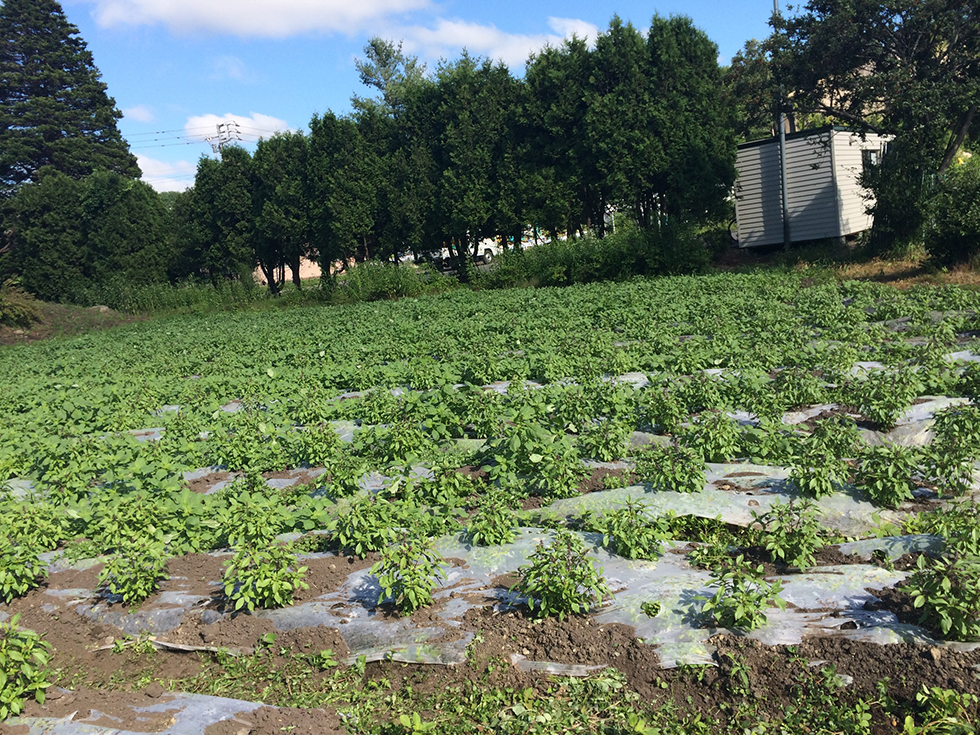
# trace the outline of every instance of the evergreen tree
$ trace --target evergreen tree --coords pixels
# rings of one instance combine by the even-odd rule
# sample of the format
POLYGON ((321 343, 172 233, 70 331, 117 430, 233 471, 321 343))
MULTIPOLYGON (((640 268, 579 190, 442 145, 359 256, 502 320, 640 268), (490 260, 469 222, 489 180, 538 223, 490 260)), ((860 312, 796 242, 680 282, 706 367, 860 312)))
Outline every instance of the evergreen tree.
POLYGON ((60 5, 54 0, 5 0, 0 9, 0 197, 11 197, 22 183, 37 180, 40 169, 50 167, 78 180, 98 169, 113 171, 129 177, 138 177, 140 173, 135 159, 115 125, 121 114, 110 97, 83 39, 78 34, 78 29, 68 22, 60 5))

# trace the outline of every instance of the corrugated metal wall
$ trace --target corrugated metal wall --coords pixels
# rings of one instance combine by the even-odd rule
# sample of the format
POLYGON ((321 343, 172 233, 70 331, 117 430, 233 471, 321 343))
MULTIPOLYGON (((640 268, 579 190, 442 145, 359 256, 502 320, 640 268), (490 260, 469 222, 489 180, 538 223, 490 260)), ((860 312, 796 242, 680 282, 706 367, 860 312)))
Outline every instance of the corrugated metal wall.
MULTIPOLYGON (((862 168, 862 148, 881 149, 884 139, 876 136, 862 142, 859 136, 848 131, 824 129, 810 134, 797 134, 788 139, 786 144, 788 204, 793 241, 816 240, 854 234, 870 227, 871 219, 864 213, 867 204, 857 180, 862 168)), ((739 246, 748 247, 781 243, 783 238, 779 176, 778 141, 774 139, 748 144, 738 148, 737 165, 738 176, 735 188, 739 246)))

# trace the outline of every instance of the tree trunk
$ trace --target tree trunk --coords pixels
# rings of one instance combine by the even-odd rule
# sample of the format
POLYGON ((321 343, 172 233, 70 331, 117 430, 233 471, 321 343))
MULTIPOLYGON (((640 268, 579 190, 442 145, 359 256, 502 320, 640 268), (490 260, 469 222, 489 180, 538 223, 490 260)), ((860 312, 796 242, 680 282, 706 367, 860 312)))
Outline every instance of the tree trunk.
POLYGON ((977 109, 977 105, 973 104, 964 114, 960 119, 957 131, 947 147, 943 160, 937 173, 941 175, 948 169, 951 164, 956 153, 962 145, 968 133, 977 109))
POLYGON ((262 261, 260 265, 262 271, 266 278, 268 287, 273 296, 278 296, 280 292, 276 280, 275 266, 262 261))

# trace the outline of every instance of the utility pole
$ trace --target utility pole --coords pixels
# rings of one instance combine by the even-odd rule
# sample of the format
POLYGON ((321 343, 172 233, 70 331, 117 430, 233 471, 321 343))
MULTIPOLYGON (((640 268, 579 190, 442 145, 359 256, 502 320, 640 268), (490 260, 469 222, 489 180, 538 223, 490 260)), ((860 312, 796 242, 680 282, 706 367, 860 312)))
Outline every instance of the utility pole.
MULTIPOLYGON (((786 168, 784 100, 784 92, 781 79, 778 86, 778 97, 777 101, 778 111, 777 121, 778 129, 778 145, 780 172, 784 251, 788 252, 792 241, 788 205, 788 193, 786 168)), ((778 0, 774 0, 774 16, 779 14, 778 0)))
POLYGON ((211 146, 215 154, 219 155, 224 146, 232 142, 242 140, 238 123, 235 121, 228 121, 216 124, 217 136, 209 136, 205 139, 211 146))

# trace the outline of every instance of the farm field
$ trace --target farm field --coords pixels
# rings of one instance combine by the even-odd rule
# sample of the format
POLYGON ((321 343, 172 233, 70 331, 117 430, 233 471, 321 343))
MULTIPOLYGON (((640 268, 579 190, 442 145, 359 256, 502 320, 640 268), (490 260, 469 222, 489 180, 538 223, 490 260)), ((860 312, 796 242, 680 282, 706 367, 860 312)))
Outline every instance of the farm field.
POLYGON ((0 348, 0 519, 0 730, 13 733, 309 733, 492 732, 515 733, 973 732, 980 699, 980 507, 980 292, 951 286, 898 290, 878 284, 772 273, 675 278, 541 290, 465 291, 393 302, 158 319, 82 336, 0 348))

